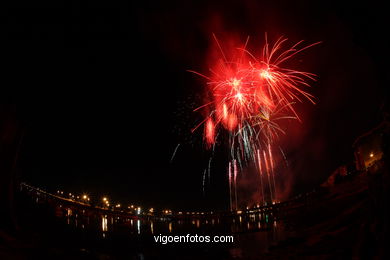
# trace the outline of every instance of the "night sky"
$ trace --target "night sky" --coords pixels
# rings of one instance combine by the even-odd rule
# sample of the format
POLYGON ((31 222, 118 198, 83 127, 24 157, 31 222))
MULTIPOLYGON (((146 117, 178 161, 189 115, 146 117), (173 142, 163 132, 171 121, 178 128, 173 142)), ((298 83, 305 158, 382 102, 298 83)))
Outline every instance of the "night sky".
POLYGON ((322 41, 321 45, 311 48, 297 57, 297 69, 316 73, 318 78, 309 92, 316 96, 316 106, 306 102, 297 106, 303 122, 295 121, 288 126, 288 136, 281 137, 280 143, 285 149, 291 168, 289 193, 294 194, 312 189, 341 164, 353 162, 352 144, 356 137, 378 124, 388 108, 385 90, 389 85, 388 46, 386 8, 380 4, 368 3, 345 4, 313 1, 289 1, 273 4, 269 1, 137 1, 122 2, 90 1, 84 4, 73 1, 40 3, 16 1, 10 6, 0 8, 2 39, 1 101, 5 104, 14 104, 17 112, 15 116, 21 123, 24 135, 18 166, 20 179, 52 191, 59 189, 71 192, 87 192, 93 196, 107 195, 114 200, 150 206, 184 209, 213 208, 226 210, 228 203, 226 176, 226 152, 223 145, 217 147, 210 180, 203 195, 202 188, 202 172, 207 165, 210 152, 204 150, 201 132, 190 134, 190 129, 201 120, 201 115, 191 111, 202 103, 205 81, 186 71, 190 69, 208 74, 207 54, 211 47, 212 33, 223 38, 230 34, 238 35, 244 41, 249 34, 251 46, 262 45, 265 31, 271 41, 285 35, 293 43, 303 39, 307 43, 322 41), (181 144, 173 161, 171 157, 177 143, 181 144))

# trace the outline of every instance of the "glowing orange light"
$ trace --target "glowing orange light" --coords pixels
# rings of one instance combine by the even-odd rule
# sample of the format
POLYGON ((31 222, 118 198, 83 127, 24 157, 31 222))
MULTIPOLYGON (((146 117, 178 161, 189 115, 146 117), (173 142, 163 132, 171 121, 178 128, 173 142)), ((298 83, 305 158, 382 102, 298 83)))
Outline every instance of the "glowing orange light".
POLYGON ((230 114, 227 121, 227 126, 230 131, 232 131, 237 127, 238 123, 237 116, 234 114, 230 114))
POLYGON ((268 71, 270 70, 266 70, 264 69, 260 71, 260 77, 264 79, 271 80, 275 79, 274 78, 273 75, 268 71))
POLYGON ((240 86, 241 82, 242 81, 235 79, 237 78, 233 78, 230 83, 230 85, 231 85, 236 88, 239 86, 240 86))
POLYGON ((227 106, 224 102, 223 107, 223 119, 226 120, 228 116, 228 111, 227 106))
POLYGON ((205 135, 208 146, 209 145, 213 144, 214 142, 215 128, 213 120, 210 117, 207 121, 205 131, 206 132, 205 135))

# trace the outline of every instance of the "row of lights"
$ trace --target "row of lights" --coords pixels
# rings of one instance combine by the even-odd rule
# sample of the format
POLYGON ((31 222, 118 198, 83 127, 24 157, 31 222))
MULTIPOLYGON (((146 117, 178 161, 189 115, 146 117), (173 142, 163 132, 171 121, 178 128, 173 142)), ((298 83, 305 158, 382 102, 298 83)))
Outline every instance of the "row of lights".
MULTIPOLYGON (((136 210, 137 215, 141 214, 142 211, 141 207, 135 207, 134 205, 130 205, 129 204, 128 209, 132 210, 136 210)), ((192 215, 202 215, 205 213, 203 212, 185 212, 185 213, 180 211, 180 212, 177 213, 180 215, 187 214, 187 215, 191 214, 192 215)), ((102 199, 103 203, 106 207, 110 207, 110 203, 107 197, 103 197, 102 199)), ((166 209, 162 211, 162 213, 168 215, 172 215, 172 211, 168 209, 166 209)), ((83 196, 82 194, 82 199, 89 202, 91 200, 90 199, 85 193, 83 196)), ((73 193, 69 193, 69 197, 74 198, 80 199, 80 196, 76 196, 71 194, 73 193)), ((115 205, 116 206, 114 207, 119 209, 123 206, 119 203, 115 205)), ((150 215, 154 213, 154 208, 150 208, 149 211, 150 215)), ((62 195, 63 193, 63 191, 57 191, 57 193, 62 195)), ((258 207, 261 205, 257 204, 256 206, 258 207)), ((249 208, 250 207, 246 207, 247 211, 249 208)), ((271 203, 274 204, 275 204, 275 202, 271 203)), ((213 213, 212 211, 211 214, 213 213)))
MULTIPOLYGON (((128 205, 128 209, 134 209, 136 210, 138 215, 141 214, 141 207, 134 207, 134 205, 130 205, 129 207, 128 205)), ((103 197, 103 199, 102 199, 104 204, 108 207, 110 206, 110 204, 107 198, 108 197, 103 197)), ((115 205, 115 208, 119 208, 117 209, 121 208, 122 205, 119 203, 115 205)))
MULTIPOLYGON (((90 200, 91 199, 87 196, 89 195, 84 194, 80 197, 81 196, 77 196, 71 193, 67 194, 69 195, 69 198, 74 199, 84 199, 82 200, 87 201, 89 202, 90 200)), ((63 191, 57 190, 57 194, 63 195, 64 193, 63 191)))
MULTIPOLYGON (((90 201, 90 197, 86 194, 84 194, 80 196, 75 195, 71 193, 69 193, 69 198, 73 199, 73 200, 77 199, 81 199, 86 202, 88 202, 90 201)), ((130 210, 135 210, 138 215, 141 214, 142 210, 142 208, 138 206, 130 205, 127 208, 130 210)), ((103 197, 102 200, 104 206, 109 207, 111 205, 109 200, 107 197, 103 197)), ((172 211, 168 209, 161 211, 165 214, 172 214, 172 211)), ((123 206, 119 203, 115 205, 115 208, 119 209, 123 206)), ((150 214, 153 214, 155 212, 154 208, 150 208, 149 211, 150 214)), ((58 189, 57 194, 62 195, 64 195, 64 192, 59 190, 58 189)))

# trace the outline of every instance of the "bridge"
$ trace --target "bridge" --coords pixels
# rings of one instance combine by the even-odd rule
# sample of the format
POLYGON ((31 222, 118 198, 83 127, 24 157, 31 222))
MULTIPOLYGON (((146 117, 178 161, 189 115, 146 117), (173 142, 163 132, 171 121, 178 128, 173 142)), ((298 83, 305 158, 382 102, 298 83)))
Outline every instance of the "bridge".
POLYGON ((145 213, 145 212, 138 214, 125 209, 112 207, 112 208, 96 206, 88 203, 54 194, 30 185, 26 183, 21 183, 20 187, 21 191, 25 193, 36 203, 49 205, 53 209, 55 216, 62 217, 72 215, 91 217, 94 216, 107 216, 116 218, 127 219, 156 220, 172 220, 224 218, 248 217, 254 214, 268 214, 280 218, 292 211, 298 211, 310 204, 310 194, 299 196, 295 199, 274 204, 250 208, 234 211, 227 211, 183 212, 179 211, 166 214, 163 212, 145 213))

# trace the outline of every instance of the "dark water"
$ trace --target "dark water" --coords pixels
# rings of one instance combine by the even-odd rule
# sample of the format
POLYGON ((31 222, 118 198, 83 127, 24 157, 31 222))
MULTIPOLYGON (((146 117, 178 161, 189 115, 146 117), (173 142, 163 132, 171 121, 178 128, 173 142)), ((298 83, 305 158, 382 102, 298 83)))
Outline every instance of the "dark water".
POLYGON ((178 254, 183 259, 202 256, 213 260, 217 255, 219 259, 256 259, 261 256, 267 254, 270 247, 276 245, 281 241, 285 239, 288 233, 284 224, 270 214, 255 214, 232 217, 192 217, 183 219, 159 218, 152 219, 128 218, 109 215, 87 216, 81 216, 70 211, 65 216, 61 217, 61 221, 65 222, 69 229, 81 236, 87 241, 95 241, 91 244, 98 244, 103 246, 92 250, 100 250, 108 254, 115 253, 125 256, 127 249, 137 252, 136 259, 148 259, 163 255, 178 254), (165 235, 180 236, 215 236, 233 236, 233 242, 217 243, 192 243, 186 242, 180 243, 168 242, 164 244, 155 241, 153 236, 167 236, 165 235))
POLYGON ((20 215, 24 215, 24 224, 26 228, 37 234, 39 239, 29 240, 32 245, 26 250, 26 254, 43 259, 183 259, 261 259, 268 254, 269 250, 287 237, 292 232, 286 229, 285 223, 269 212, 265 212, 232 216, 210 215, 190 215, 157 217, 144 215, 140 216, 117 214, 111 211, 93 210, 81 207, 68 206, 46 197, 40 198, 30 194, 24 194, 20 215), (172 242, 164 243, 155 241, 155 236, 210 236, 211 240, 215 236, 222 236, 226 239, 233 239, 227 242, 172 242))

